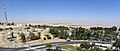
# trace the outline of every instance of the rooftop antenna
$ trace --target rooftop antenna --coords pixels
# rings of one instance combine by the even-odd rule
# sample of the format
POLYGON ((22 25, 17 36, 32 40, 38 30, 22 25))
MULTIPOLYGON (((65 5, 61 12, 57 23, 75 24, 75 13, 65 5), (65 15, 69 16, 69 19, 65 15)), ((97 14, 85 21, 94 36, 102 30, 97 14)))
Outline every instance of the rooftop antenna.
POLYGON ((8 22, 7 16, 6 7, 6 0, 4 0, 4 12, 5 20, 5 24, 3 25, 7 26, 8 22))

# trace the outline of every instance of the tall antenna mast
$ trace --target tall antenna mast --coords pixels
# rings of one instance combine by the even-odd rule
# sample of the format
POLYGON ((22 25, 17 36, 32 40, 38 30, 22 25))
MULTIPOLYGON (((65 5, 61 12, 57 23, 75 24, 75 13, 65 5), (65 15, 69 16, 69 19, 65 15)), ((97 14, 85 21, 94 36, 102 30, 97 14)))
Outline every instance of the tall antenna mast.
POLYGON ((7 25, 8 23, 7 15, 6 10, 6 0, 4 0, 4 12, 5 20, 5 24, 3 25, 7 25))

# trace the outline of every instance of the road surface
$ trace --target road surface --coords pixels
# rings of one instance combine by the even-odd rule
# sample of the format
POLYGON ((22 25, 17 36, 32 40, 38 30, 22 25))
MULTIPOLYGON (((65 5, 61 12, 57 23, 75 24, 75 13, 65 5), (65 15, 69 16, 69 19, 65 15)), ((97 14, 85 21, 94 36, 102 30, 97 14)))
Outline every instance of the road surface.
MULTIPOLYGON (((40 44, 37 45, 32 45, 30 47, 20 47, 20 48, 2 48, 2 47, 0 47, 0 51, 21 51, 21 50, 31 50, 32 51, 36 49, 44 49, 45 48, 46 43, 45 44, 44 43, 43 44, 40 43, 40 44), (30 48, 30 47, 32 47, 30 48)), ((53 44, 53 45, 78 44, 84 41, 75 41, 74 43, 73 41, 68 41, 68 42, 66 41, 66 42, 53 42, 49 44, 53 44)), ((85 41, 86 42, 90 43, 90 42, 94 42, 94 43, 111 44, 112 42, 105 42, 105 41, 85 41)))

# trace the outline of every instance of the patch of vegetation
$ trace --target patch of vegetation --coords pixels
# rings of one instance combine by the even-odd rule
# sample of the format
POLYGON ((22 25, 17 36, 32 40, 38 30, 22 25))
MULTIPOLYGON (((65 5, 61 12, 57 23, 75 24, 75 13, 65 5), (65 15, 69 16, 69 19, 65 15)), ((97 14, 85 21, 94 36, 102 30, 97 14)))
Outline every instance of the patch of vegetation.
POLYGON ((69 51, 75 51, 75 48, 77 47, 70 45, 65 45, 60 47, 63 49, 65 49, 69 51))

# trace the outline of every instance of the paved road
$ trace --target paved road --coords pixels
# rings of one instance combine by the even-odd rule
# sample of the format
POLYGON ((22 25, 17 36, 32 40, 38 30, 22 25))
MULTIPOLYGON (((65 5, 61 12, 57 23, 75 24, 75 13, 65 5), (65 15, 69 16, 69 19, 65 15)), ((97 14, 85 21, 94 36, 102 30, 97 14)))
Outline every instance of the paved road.
MULTIPOLYGON (((0 47, 0 51, 19 51, 25 49, 29 49, 29 47, 25 47, 17 48, 4 48, 0 47)), ((49 44, 59 45, 72 44, 78 44, 84 41, 74 41, 76 42, 70 41, 72 42, 54 42, 49 44)), ((42 49, 46 47, 44 46, 47 44, 39 44, 37 45, 32 45, 31 48, 40 47, 35 49, 42 49)), ((93 41, 91 42, 97 43, 110 44, 111 42, 98 41, 93 41)), ((90 42, 92 41, 85 41, 89 43, 90 42)), ((30 49, 33 50, 34 50, 34 49, 30 49)))

